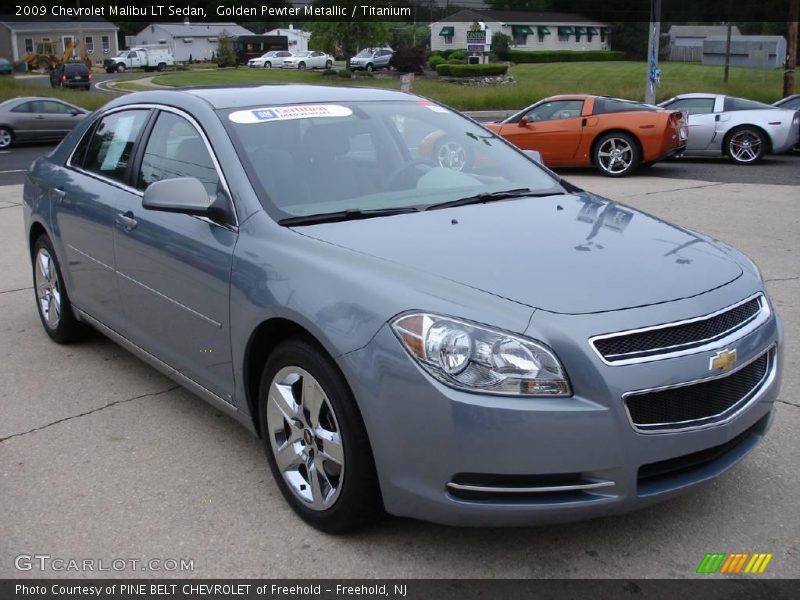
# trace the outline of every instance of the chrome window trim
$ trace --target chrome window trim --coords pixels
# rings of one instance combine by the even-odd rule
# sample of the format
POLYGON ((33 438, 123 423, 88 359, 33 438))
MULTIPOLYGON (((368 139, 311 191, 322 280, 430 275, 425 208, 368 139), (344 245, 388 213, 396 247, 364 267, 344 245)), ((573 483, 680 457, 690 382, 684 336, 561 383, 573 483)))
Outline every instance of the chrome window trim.
MULTIPOLYGON (((172 113, 186 119, 195 129, 202 139, 211 158, 218 176, 228 197, 233 213, 234 222, 231 226, 215 222, 205 217, 196 217, 211 224, 238 231, 239 223, 238 212, 226 178, 208 138, 197 120, 187 112, 171 106, 154 103, 138 103, 115 107, 99 115, 95 123, 109 115, 126 110, 159 110, 172 113)), ((82 137, 72 150, 66 162, 66 166, 81 173, 110 184, 143 197, 143 191, 123 183, 87 170, 72 164, 73 157, 84 137, 82 137)), ((83 135, 93 135, 93 125, 83 135)))
MULTIPOLYGON (((609 366, 621 366, 651 362, 696 354, 720 348, 747 335, 768 321, 772 314, 771 308, 763 292, 758 292, 740 301, 709 314, 673 322, 618 332, 596 335, 589 338, 589 345, 602 362, 609 366), (602 354, 595 344, 596 341, 671 328, 691 323, 707 320, 736 308, 754 299, 758 299, 760 306, 759 311, 738 325, 712 338, 703 339, 688 343, 649 350, 648 352, 658 352, 662 350, 667 352, 616 360, 610 360, 602 354)), ((623 354, 614 356, 627 356, 623 354)))
POLYGON ((778 360, 778 350, 776 344, 771 344, 767 349, 757 355, 747 362, 730 371, 713 376, 675 384, 626 392, 622 395, 623 406, 630 425, 637 432, 643 434, 657 434, 693 431, 726 424, 731 421, 752 405, 759 401, 765 390, 769 387, 776 377, 778 360), (768 365, 765 373, 761 380, 744 396, 734 404, 718 414, 686 421, 638 425, 632 419, 627 403, 628 397, 694 385, 729 377, 765 356, 767 355, 768 365), (694 425, 681 426, 688 423, 697 423, 694 425))
POLYGON ((491 493, 554 493, 572 491, 590 490, 614 486, 614 482, 610 481, 599 481, 582 484, 576 484, 557 486, 510 487, 496 486, 483 486, 477 485, 461 484, 450 482, 447 485, 448 488, 455 490, 491 493))

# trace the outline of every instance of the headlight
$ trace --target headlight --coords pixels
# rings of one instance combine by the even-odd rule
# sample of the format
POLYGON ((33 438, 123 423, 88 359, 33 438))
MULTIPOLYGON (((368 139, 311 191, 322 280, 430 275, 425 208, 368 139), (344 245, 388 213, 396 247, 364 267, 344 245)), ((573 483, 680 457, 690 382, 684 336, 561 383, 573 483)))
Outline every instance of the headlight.
POLYGON ((469 391, 495 394, 532 396, 569 396, 571 391, 564 369, 552 351, 540 342, 468 322, 428 313, 412 313, 400 316, 392 322, 392 328, 408 352, 426 371, 443 383, 455 388, 469 391))

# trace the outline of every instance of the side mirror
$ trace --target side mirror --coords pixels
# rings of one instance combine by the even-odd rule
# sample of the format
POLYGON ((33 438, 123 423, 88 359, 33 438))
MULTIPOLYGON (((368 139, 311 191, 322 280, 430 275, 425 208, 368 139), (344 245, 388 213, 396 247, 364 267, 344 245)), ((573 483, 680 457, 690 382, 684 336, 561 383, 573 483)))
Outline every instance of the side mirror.
POLYGON ((82 112, 75 109, 74 109, 70 111, 70 113, 73 117, 82 114, 82 112))
POLYGON ((519 120, 518 125, 520 127, 527 127, 529 122, 528 116, 524 116, 519 120))
POLYGON ((146 209, 203 216, 208 213, 213 201, 209 196, 203 184, 197 179, 193 177, 184 177, 163 180, 152 183, 146 188, 142 202, 142 206, 146 209))
POLYGON ((535 162, 539 164, 543 164, 541 155, 539 151, 533 150, 523 150, 523 153, 529 158, 535 162))

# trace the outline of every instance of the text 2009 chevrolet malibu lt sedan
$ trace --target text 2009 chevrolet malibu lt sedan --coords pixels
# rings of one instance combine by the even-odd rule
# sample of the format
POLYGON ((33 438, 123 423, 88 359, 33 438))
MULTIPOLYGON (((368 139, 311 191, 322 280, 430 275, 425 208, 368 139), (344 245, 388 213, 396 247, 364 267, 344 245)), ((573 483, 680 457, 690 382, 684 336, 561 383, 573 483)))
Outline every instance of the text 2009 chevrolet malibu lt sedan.
POLYGON ((676 494, 725 471, 753 449, 769 428, 780 381, 782 329, 755 264, 729 245, 580 190, 553 175, 491 132, 441 105, 394 91, 303 86, 144 92, 114 100, 77 127, 55 152, 32 165, 24 189, 25 225, 30 244, 37 305, 45 331, 57 342, 73 341, 90 324, 250 428, 262 438, 277 485, 296 513, 320 529, 337 532, 363 524, 382 512, 459 525, 518 525, 586 518, 634 509, 676 494), (419 142, 436 131, 458 141, 472 158, 461 170, 447 169, 418 154, 419 142))

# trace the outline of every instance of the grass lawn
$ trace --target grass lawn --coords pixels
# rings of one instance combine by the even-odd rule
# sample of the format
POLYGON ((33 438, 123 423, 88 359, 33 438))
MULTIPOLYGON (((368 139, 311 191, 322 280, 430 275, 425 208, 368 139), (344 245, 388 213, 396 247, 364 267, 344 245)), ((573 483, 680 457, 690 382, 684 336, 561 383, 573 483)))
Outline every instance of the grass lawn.
POLYGON ((18 80, 8 76, 2 76, 0 88, 0 101, 22 96, 45 96, 58 98, 70 103, 92 110, 97 109, 113 98, 109 94, 95 91, 69 90, 54 89, 47 86, 35 85, 26 83, 24 79, 18 80))
MULTIPOLYGON (((502 109, 518 108, 544 97, 561 93, 585 93, 609 95, 643 100, 647 67, 646 62, 610 62, 528 64, 514 66, 508 72, 517 79, 517 85, 490 87, 463 86, 426 78, 417 78, 414 84, 414 92, 463 110, 502 109)), ((777 70, 730 68, 729 83, 723 83, 723 68, 683 63, 662 63, 662 80, 658 95, 659 101, 680 93, 698 91, 718 92, 769 102, 777 100, 781 94, 782 72, 777 70)), ((172 73, 156 77, 154 81, 160 84, 172 86, 276 83, 299 83, 399 88, 399 80, 363 78, 352 80, 321 76, 320 72, 302 72, 291 70, 240 69, 172 73)))

